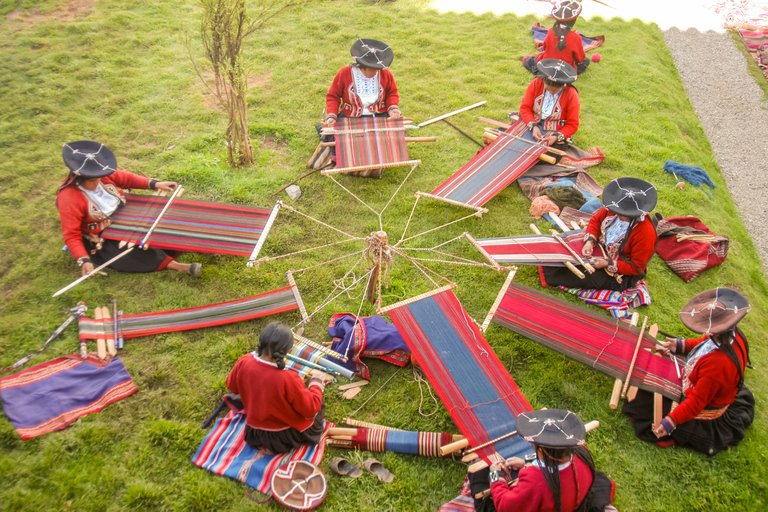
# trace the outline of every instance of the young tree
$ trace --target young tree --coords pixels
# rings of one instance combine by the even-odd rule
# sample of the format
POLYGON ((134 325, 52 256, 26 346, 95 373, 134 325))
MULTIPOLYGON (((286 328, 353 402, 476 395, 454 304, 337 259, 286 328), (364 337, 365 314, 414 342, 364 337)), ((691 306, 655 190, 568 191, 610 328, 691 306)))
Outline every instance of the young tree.
MULTIPOLYGON (((246 68, 243 63, 242 48, 245 39, 255 31, 263 27, 267 21, 288 8, 309 2, 310 0, 259 0, 253 4, 256 15, 250 18, 246 13, 245 0, 200 0, 203 10, 201 29, 201 40, 212 76, 212 84, 205 78, 195 64, 195 70, 211 93, 215 96, 220 107, 228 116, 228 124, 225 133, 228 155, 228 164, 235 166, 249 166, 254 160, 248 129, 246 96, 248 89, 246 68)), ((191 42, 187 39, 187 47, 194 66, 195 63, 191 49, 191 42)))

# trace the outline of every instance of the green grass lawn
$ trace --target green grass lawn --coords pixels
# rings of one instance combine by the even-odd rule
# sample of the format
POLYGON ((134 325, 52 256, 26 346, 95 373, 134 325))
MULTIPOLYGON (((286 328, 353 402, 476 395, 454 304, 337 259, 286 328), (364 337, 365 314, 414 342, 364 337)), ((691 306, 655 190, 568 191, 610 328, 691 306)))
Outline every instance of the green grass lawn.
MULTIPOLYGON (((306 267, 346 253, 342 247, 246 269, 244 258, 187 254, 180 261, 205 264, 201 281, 169 272, 147 275, 117 274, 94 279, 53 300, 50 295, 79 275, 74 260, 60 250, 63 243, 53 197, 66 172, 60 154, 62 143, 85 138, 104 142, 115 151, 121 168, 183 183, 188 197, 272 207, 274 191, 301 174, 318 140, 313 125, 320 121, 325 94, 336 71, 350 62, 349 48, 356 37, 380 38, 393 46, 396 56, 392 69, 399 85, 402 111, 419 122, 485 99, 488 105, 452 121, 479 138, 483 127, 477 115, 501 119, 517 108, 530 78, 518 58, 533 51, 529 17, 435 13, 420 2, 374 3, 346 0, 311 4, 280 15, 246 42, 245 53, 255 85, 249 92, 250 122, 258 165, 246 170, 225 167, 224 114, 210 108, 181 41, 184 34, 197 35, 199 8, 196 2, 98 0, 84 16, 67 18, 64 0, 1 0, 0 14, 26 8, 27 17, 0 22, 0 234, 0 366, 5 367, 38 347, 63 319, 62 312, 82 299, 95 308, 115 298, 126 315, 227 301, 285 285, 284 271, 306 267)), ((715 232, 732 239, 728 261, 687 285, 656 258, 651 262, 648 281, 654 303, 640 312, 667 331, 685 334, 676 314, 692 295, 715 286, 736 286, 754 307, 741 325, 751 341, 753 366, 745 380, 757 399, 756 421, 739 447, 711 458, 682 449, 661 450, 636 439, 627 419, 607 407, 613 381, 494 324, 486 337, 534 407, 567 408, 602 425, 587 437, 599 467, 617 482, 616 504, 622 511, 765 510, 768 505, 768 417, 765 410, 767 353, 761 336, 768 326, 765 278, 754 246, 743 225, 657 27, 636 21, 591 19, 576 26, 588 35, 605 34, 602 63, 593 64, 578 82, 583 112, 576 142, 580 147, 600 146, 607 159, 590 173, 601 184, 628 174, 652 181, 659 189, 659 210, 666 216, 697 215, 715 232), (667 159, 704 167, 717 185, 713 201, 693 186, 676 191, 674 178, 661 168, 667 159)), ((252 510, 242 484, 197 469, 189 461, 206 432, 198 428, 224 393, 226 375, 239 356, 255 347, 259 330, 271 320, 299 323, 298 312, 230 326, 130 340, 121 355, 140 392, 60 431, 23 443, 5 418, 0 421, 0 510, 252 510)), ((397 477, 386 487, 368 475, 358 480, 331 478, 325 511, 435 510, 458 493, 466 467, 450 461, 389 454, 376 455, 397 477)), ((410 155, 423 161, 384 215, 384 230, 399 239, 417 190, 429 192, 473 156, 477 147, 441 123, 415 133, 440 136, 438 143, 411 145, 410 155)), ((419 390, 410 367, 403 370, 354 417, 406 429, 458 432, 442 406, 429 418, 418 414, 419 390)), ((486 205, 491 212, 414 240, 410 247, 430 247, 468 231, 477 238, 528 234, 529 202, 513 184, 486 205)), ((289 205, 361 237, 379 228, 377 218, 328 179, 316 175, 300 182, 305 196, 289 205)), ((458 297, 473 317, 482 321, 505 277, 486 269, 433 265, 434 270, 458 284, 458 297)), ((340 239, 334 233, 284 210, 261 254, 274 256, 340 239)), ((320 304, 354 261, 345 259, 296 276, 309 311, 320 304)), ((359 407, 397 368, 372 362, 373 382, 349 402, 334 388, 327 391, 327 418, 337 422, 359 407)), ((339 179, 373 207, 382 207, 408 171, 395 168, 379 180, 339 179)), ((422 293, 434 287, 409 264, 396 259, 385 303, 422 293)), ((422 199, 408 233, 414 234, 462 217, 469 211, 422 199)), ((358 310, 359 299, 342 297, 317 315, 305 333, 320 342, 329 339, 324 330, 331 313, 358 310)), ((77 329, 71 326, 35 363, 77 351, 77 329)), ((522 267, 516 281, 539 288, 535 267, 522 267)), ((480 258, 464 241, 447 246, 457 255, 480 258)), ((342 454, 357 462, 370 454, 328 450, 326 458, 342 454)), ((430 414, 436 407, 427 400, 422 411, 430 414)))

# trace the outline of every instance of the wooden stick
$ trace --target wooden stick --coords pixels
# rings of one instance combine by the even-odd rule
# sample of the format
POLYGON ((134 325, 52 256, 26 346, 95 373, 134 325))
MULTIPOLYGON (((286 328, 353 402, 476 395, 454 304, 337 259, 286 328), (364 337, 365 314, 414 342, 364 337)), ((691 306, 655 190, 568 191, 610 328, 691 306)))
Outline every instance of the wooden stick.
POLYGON ((446 456, 452 453, 460 450, 465 448, 469 446, 469 439, 464 439, 458 441, 447 444, 440 447, 440 452, 441 456, 446 456))
POLYGON ((319 343, 313 341, 294 332, 293 336, 295 341, 302 343, 314 349, 322 352, 336 359, 340 360, 345 363, 347 362, 348 358, 345 356, 319 343))
MULTIPOLYGON (((104 360, 106 357, 106 343, 104 338, 97 338, 97 352, 99 359, 104 360)), ((103 312, 100 306, 99 307, 94 308, 94 316, 95 320, 101 322, 101 326, 103 329, 103 312)))
MULTIPOLYGON (((115 345, 115 338, 106 338, 106 344, 107 352, 114 357, 117 353, 115 345)), ((106 306, 101 308, 102 312, 102 316, 103 320, 107 321, 108 320, 112 320, 111 316, 107 307, 106 306)), ((113 331, 114 329, 114 321, 113 323, 113 331)))
POLYGON ((418 191, 416 194, 416 198, 423 197, 433 199, 444 202, 450 204, 467 208, 475 210, 480 216, 483 214, 488 212, 489 210, 483 207, 470 204, 435 195, 428 193, 418 191))
POLYGON ((178 196, 183 195, 184 188, 180 186, 177 186, 170 198, 156 218, 154 222, 150 228, 147 232, 142 240, 138 245, 138 247, 145 250, 148 249, 147 241, 174 200, 178 196))
POLYGON ((516 269, 510 271, 503 285, 498 294, 496 299, 492 305, 483 323, 480 327, 481 332, 485 332, 489 326, 503 298, 513 279, 516 273, 516 269))
POLYGON ((464 463, 468 463, 473 461, 479 457, 480 456, 473 452, 463 456, 461 460, 464 463))
POLYGON ((482 255, 486 258, 488 262, 494 266, 496 270, 501 271, 502 269, 501 267, 490 255, 468 232, 464 232, 464 236, 482 255))
POLYGON ((338 386, 337 390, 338 389, 344 391, 349 389, 361 387, 366 385, 370 382, 366 380, 362 380, 354 382, 338 386))
POLYGON ((654 393, 654 409, 653 426, 654 428, 658 426, 663 418, 663 396, 658 393, 654 393))
POLYGON ((497 121, 496 120, 484 117, 480 116, 482 117, 478 117, 478 120, 506 130, 511 129, 512 125, 497 121))
POLYGON ((386 426, 376 424, 357 420, 350 418, 346 418, 342 420, 345 424, 356 427, 374 429, 382 430, 386 430, 403 431, 402 429, 386 426))
MULTIPOLYGON (((619 401, 623 384, 622 380, 617 378, 614 383, 614 385, 609 404, 610 409, 617 409, 619 401)), ((639 313, 635 312, 631 318, 630 325, 636 326, 638 322, 639 318, 639 313)))
POLYGON ((570 224, 573 229, 573 230, 577 230, 581 229, 581 228, 576 221, 571 221, 570 224))
POLYGON ((375 164, 343 168, 326 169, 319 171, 325 176, 333 174, 341 174, 354 172, 368 170, 392 168, 411 165, 413 166, 421 164, 421 160, 408 160, 410 161, 394 162, 383 164, 375 164))
MULTIPOLYGON (((627 400, 630 402, 634 400, 639 390, 638 386, 631 385, 627 393, 627 400)), ((648 333, 651 337, 655 339, 658 334, 658 325, 655 323, 648 328, 648 333)))
POLYGON ((474 104, 457 110, 437 117, 421 123, 419 123, 418 127, 423 127, 429 125, 465 111, 473 109, 484 105, 488 101, 484 100, 474 104))
POLYGON ((311 319, 308 315, 306 309, 292 273, 291 271, 286 271, 286 277, 290 286, 291 286, 292 292, 296 301, 304 324, 309 323, 311 319))
POLYGON ((136 246, 127 249, 106 262, 84 276, 82 276, 65 287, 56 292, 52 297, 56 297, 64 293, 78 284, 90 278, 95 275, 100 271, 126 255, 136 248, 136 246))
POLYGON ((422 137, 405 137, 405 142, 435 142, 438 140, 437 136, 426 136, 422 137))
POLYGON ((634 367, 639 350, 646 327, 648 318, 646 315, 638 338, 633 356, 627 376, 622 391, 622 398, 626 398, 626 394, 634 367))
POLYGON ((261 233, 253 250, 246 263, 246 267, 253 267, 260 251, 266 241, 267 237, 283 203, 278 200, 273 208, 267 221, 262 229, 261 233))
MULTIPOLYGON (((493 129, 485 128, 485 130, 498 135, 501 135, 523 141, 531 145, 546 149, 550 153, 562 156, 566 156, 565 152, 556 148, 533 141, 524 138, 519 136, 504 132, 493 129)), ((552 163, 556 163, 556 159, 552 162, 552 163)))
POLYGON ((557 214, 553 213, 549 213, 550 217, 554 220, 557 225, 561 230, 561 231, 566 232, 570 231, 570 228, 561 220, 557 214))
POLYGON ((497 139, 499 136, 498 134, 486 131, 485 131, 483 135, 484 137, 493 141, 497 139))
POLYGON ((542 234, 540 230, 535 224, 531 223, 529 226, 530 228, 535 234, 540 235, 542 234))
POLYGON ((278 194, 290 186, 307 177, 318 172, 322 172, 323 168, 318 168, 310 171, 302 175, 296 179, 281 188, 272 194, 273 196, 278 194))
POLYGON ((564 247, 568 250, 571 255, 575 257, 584 268, 590 273, 594 273, 595 269, 592 265, 586 262, 559 236, 556 230, 552 229, 551 232, 553 237, 564 247))

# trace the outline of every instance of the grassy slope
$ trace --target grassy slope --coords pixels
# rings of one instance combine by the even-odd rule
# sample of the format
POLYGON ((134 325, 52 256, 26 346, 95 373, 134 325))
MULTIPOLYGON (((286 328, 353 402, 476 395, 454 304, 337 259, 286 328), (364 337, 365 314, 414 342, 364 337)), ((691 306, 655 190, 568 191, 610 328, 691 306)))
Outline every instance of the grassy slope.
MULTIPOLYGON (((276 19, 246 43, 246 54, 254 75, 270 79, 250 92, 251 122, 261 166, 233 171, 223 166, 222 115, 203 106, 198 82, 181 43, 181 34, 196 30, 195 2, 122 2, 99 0, 86 18, 67 21, 52 19, 24 27, 17 21, 0 24, 0 113, 0 176, 0 230, 4 245, 0 258, 0 366, 6 366, 37 347, 62 319, 61 311, 81 299, 96 307, 115 297, 125 312, 155 311, 223 301, 282 286, 284 270, 304 267, 344 253, 332 250, 247 271, 239 258, 187 254, 181 260, 205 263, 202 281, 170 273, 141 276, 111 274, 109 279, 89 282, 53 301, 49 295, 78 274, 72 259, 60 252, 61 235, 52 197, 65 172, 59 156, 61 142, 91 137, 115 149, 122 168, 183 182, 191 197, 269 206, 272 192, 298 175, 317 141, 312 125, 319 119, 324 95, 336 70, 350 61, 346 50, 359 35, 392 43, 403 112, 421 121, 486 98, 487 107, 455 119, 468 132, 478 135, 483 126, 476 114, 500 119, 516 108, 530 78, 516 58, 531 51, 530 18, 439 14, 409 2, 372 4, 360 1, 323 3, 298 9, 276 19), (264 136, 276 137, 284 145, 280 154, 264 142, 264 136)), ((739 287, 755 308, 743 323, 751 342, 754 367, 746 379, 758 402, 756 421, 741 446, 711 459, 685 450, 660 450, 635 439, 627 419, 607 407, 612 381, 497 326, 486 335, 534 407, 564 407, 603 424, 588 438, 600 467, 618 482, 617 504, 621 510, 763 510, 765 505, 767 415, 764 410, 766 353, 760 334, 768 327, 765 280, 753 244, 745 231, 657 28, 642 23, 600 19, 578 24, 585 33, 607 35, 602 59, 578 82, 584 109, 577 144, 600 146, 608 157, 592 174, 601 184, 623 174, 644 177, 659 186, 659 210, 666 216, 693 214, 732 240, 728 261, 687 286, 657 258, 651 262, 649 283, 655 303, 644 311, 665 330, 682 331, 676 313, 694 293, 719 285, 739 287), (666 159, 705 167, 717 185, 714 202, 692 186, 676 192, 673 178, 661 169, 666 159)), ((239 484, 197 469, 188 462, 205 433, 198 426, 222 395, 226 373, 240 355, 254 346, 258 331, 272 318, 228 327, 157 336, 129 343, 122 356, 141 393, 82 419, 64 431, 22 443, 7 421, 0 421, 0 510, 74 509, 79 510, 244 510, 253 507, 239 484)), ((356 481, 332 478, 324 510, 433 510, 457 493, 465 468, 447 461, 378 454, 398 478, 386 487, 367 477, 356 481)), ((447 127, 435 124, 418 135, 440 135, 440 142, 412 147, 411 155, 424 161, 385 215, 384 229, 397 238, 410 211, 414 190, 430 191, 471 157, 477 148, 447 127)), ((456 431, 443 407, 429 419, 418 414, 419 389, 408 367, 354 417, 405 428, 456 431)), ((478 238, 528 233, 528 202, 513 185, 489 202, 490 213, 431 234, 412 246, 430 246, 468 231, 478 238)), ((328 180, 312 177, 300 183, 305 195, 295 206, 358 236, 379 228, 375 218, 328 180)), ((473 317, 483 318, 504 278, 483 269, 433 267, 460 285, 458 296, 473 317)), ((338 239, 297 216, 282 213, 263 253, 273 255, 338 239)), ((349 266, 340 262, 313 270, 298 280, 309 309, 320 303, 349 266)), ((342 401, 337 390, 328 394, 328 418, 337 421, 360 406, 395 369, 383 364, 372 364, 374 382, 352 402, 342 401)), ((373 205, 382 205, 406 172, 394 169, 381 180, 342 180, 373 205)), ((467 214, 457 208, 421 201, 409 232, 416 233, 467 214)), ((391 296, 412 296, 432 287, 423 277, 398 260, 392 274, 391 296)), ((320 314, 306 332, 320 340, 330 312, 358 310, 358 301, 344 299, 320 314)), ((76 351, 76 333, 72 327, 37 362, 76 351)), ((538 287, 533 267, 519 271, 517 281, 538 287)), ((38 5, 51 13, 65 2, 51 0, 38 5)), ((456 254, 477 257, 466 245, 455 244, 456 254)), ((358 460, 366 454, 328 451, 358 460)), ((295 325, 297 313, 278 318, 295 325)))

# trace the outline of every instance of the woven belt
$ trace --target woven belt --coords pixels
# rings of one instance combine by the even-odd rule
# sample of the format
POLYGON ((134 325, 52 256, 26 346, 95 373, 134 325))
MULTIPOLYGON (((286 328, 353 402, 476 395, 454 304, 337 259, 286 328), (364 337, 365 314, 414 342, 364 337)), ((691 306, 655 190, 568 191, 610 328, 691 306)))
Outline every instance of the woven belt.
POLYGON ((721 408, 715 409, 705 409, 694 418, 700 420, 713 420, 721 416, 725 413, 728 408, 730 404, 721 408))

